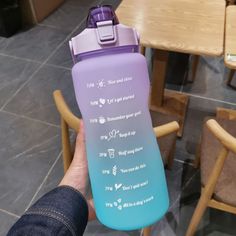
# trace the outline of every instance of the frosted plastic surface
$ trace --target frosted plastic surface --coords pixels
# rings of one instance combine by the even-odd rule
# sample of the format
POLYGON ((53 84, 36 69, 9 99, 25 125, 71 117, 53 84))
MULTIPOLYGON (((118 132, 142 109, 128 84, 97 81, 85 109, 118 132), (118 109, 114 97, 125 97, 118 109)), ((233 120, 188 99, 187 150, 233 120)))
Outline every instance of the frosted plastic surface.
POLYGON ((149 225, 160 219, 167 212, 169 201, 163 165, 153 129, 148 108, 149 83, 147 67, 145 58, 141 54, 135 53, 120 53, 122 54, 108 55, 87 59, 76 64, 72 70, 73 80, 77 101, 82 114, 85 125, 86 137, 86 146, 89 168, 89 172, 96 211, 98 218, 103 224, 111 228, 121 230, 129 230, 138 229, 149 225))

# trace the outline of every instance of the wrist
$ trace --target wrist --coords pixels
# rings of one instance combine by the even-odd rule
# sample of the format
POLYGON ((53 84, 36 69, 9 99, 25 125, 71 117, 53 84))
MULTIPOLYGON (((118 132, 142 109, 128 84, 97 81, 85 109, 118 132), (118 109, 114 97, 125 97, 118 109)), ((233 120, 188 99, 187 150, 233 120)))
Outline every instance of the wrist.
POLYGON ((63 179, 61 181, 58 186, 67 186, 72 188, 79 192, 85 197, 86 197, 86 186, 82 186, 81 183, 79 183, 72 175, 71 177, 67 175, 65 175, 63 179))

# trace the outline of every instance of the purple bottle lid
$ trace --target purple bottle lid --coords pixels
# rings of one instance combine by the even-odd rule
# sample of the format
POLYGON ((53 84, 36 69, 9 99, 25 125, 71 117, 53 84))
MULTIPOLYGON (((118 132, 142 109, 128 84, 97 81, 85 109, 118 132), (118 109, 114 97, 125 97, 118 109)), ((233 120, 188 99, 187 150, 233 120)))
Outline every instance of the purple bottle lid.
POLYGON ((71 39, 70 46, 72 57, 75 64, 78 61, 82 58, 86 58, 95 55, 101 55, 104 53, 110 54, 109 53, 128 52, 137 52, 139 44, 139 37, 135 29, 121 24, 120 25, 116 15, 111 6, 107 5, 103 6, 99 6, 91 8, 87 20, 87 28, 82 32, 76 36, 71 39))
POLYGON ((97 28, 97 23, 100 22, 107 21, 111 21, 113 22, 113 26, 114 25, 120 24, 119 23, 118 19, 111 5, 102 5, 104 6, 100 6, 92 7, 89 12, 87 19, 87 28, 97 28))

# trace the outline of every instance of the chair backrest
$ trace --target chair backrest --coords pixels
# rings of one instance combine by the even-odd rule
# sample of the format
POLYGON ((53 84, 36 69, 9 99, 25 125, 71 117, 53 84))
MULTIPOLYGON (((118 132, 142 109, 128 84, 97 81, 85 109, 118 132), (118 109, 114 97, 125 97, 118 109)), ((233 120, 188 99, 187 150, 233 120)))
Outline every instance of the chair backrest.
MULTIPOLYGON (((235 158, 236 150, 236 139, 223 128, 221 126, 215 119, 211 119, 206 122, 207 129, 212 133, 207 137, 207 131, 206 129, 202 138, 201 171, 201 181, 204 188, 204 193, 209 197, 209 201, 214 193, 216 198, 221 200, 221 202, 230 204, 234 205, 235 197, 228 194, 228 190, 230 192, 229 186, 232 186, 233 182, 229 183, 229 182, 225 183, 226 179, 232 179, 232 172, 235 177, 236 173, 234 167, 236 162, 235 158), (217 139, 220 142, 216 142, 217 139), (222 172, 223 168, 225 170, 222 172), (216 138, 216 140, 213 139, 216 138)), ((225 120, 225 122, 234 122, 236 121, 229 121, 225 120)))
POLYGON ((54 100, 59 113, 60 113, 61 118, 66 122, 69 127, 73 129, 77 132, 79 132, 80 120, 80 119, 73 114, 70 109, 66 103, 62 94, 60 90, 55 90, 53 94, 54 100))
POLYGON ((235 154, 236 154, 236 138, 234 137, 222 128, 216 120, 212 119, 211 119, 206 122, 207 126, 212 133, 221 143, 226 150, 231 151, 235 154))

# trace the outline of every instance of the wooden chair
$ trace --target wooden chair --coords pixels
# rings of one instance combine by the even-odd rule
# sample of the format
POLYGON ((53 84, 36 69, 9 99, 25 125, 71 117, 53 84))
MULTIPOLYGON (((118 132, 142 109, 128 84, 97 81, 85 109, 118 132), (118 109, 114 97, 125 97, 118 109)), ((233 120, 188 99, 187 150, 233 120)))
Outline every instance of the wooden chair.
MULTIPOLYGON (((186 236, 193 236, 202 217, 207 207, 210 207, 236 214, 236 137, 236 121, 232 120, 216 118, 216 120, 212 119, 208 120, 205 125, 203 131, 201 147, 201 181, 202 187, 201 196, 193 215, 187 231, 186 236)), ((218 115, 223 115, 226 117, 227 109, 218 109, 218 115)))
MULTIPOLYGON (((64 172, 66 172, 69 167, 73 157, 73 152, 71 148, 69 132, 69 128, 71 128, 77 132, 79 132, 79 127, 80 119, 73 114, 70 110, 65 101, 62 95, 61 91, 57 90, 53 93, 55 103, 61 117, 61 128, 62 144, 63 156, 64 172)), ((154 128, 154 131, 158 139, 162 138, 171 134, 177 137, 177 133, 179 129, 179 124, 175 121, 173 121, 154 128)), ((146 227, 148 228, 143 229, 143 236, 150 236, 151 234, 151 227, 146 227)), ((169 168, 173 160, 169 160, 168 162, 169 164, 169 168)), ((174 148, 171 146, 169 146, 169 149, 174 148)), ((173 153, 173 150, 171 150, 170 153, 173 153)), ((161 146, 160 149, 162 150, 161 146)))

